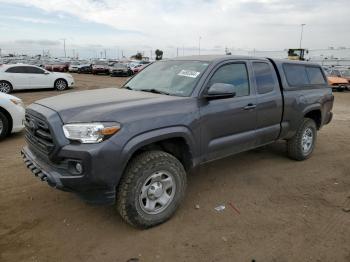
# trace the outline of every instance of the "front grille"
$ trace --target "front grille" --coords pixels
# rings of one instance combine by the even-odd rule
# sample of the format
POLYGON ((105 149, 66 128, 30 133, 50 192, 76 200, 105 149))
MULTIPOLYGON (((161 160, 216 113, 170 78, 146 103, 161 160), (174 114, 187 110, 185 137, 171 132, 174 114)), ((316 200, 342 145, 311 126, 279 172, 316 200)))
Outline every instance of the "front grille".
POLYGON ((42 152, 46 154, 50 154, 54 149, 55 145, 53 139, 50 129, 46 121, 45 120, 32 115, 33 114, 26 113, 25 118, 25 124, 26 130, 25 137, 28 143, 38 149, 42 152))

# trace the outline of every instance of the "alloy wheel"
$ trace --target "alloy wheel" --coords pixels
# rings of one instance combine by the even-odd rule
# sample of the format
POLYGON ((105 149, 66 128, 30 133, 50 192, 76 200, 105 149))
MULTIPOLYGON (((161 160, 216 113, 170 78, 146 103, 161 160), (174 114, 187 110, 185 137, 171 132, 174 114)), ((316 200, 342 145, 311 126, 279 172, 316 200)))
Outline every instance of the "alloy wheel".
POLYGON ((0 92, 6 93, 10 93, 11 89, 11 85, 9 83, 5 82, 0 82, 0 92))
POLYGON ((67 85, 68 84, 64 81, 66 80, 57 80, 56 83, 56 89, 61 91, 66 89, 67 85))

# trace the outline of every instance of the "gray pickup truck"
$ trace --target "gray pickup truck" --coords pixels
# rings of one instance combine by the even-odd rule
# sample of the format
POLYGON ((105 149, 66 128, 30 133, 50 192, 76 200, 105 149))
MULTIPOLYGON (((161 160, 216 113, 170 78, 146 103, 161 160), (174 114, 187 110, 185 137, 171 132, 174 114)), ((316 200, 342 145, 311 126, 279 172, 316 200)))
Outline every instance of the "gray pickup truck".
POLYGON ((332 120, 333 95, 321 66, 311 63, 236 56, 193 56, 160 61, 150 65, 119 88, 114 88, 75 92, 41 100, 30 105, 26 111, 26 144, 21 153, 28 168, 39 178, 55 188, 76 193, 87 202, 103 204, 116 204, 120 214, 130 224, 143 229, 162 223, 171 217, 185 195, 186 175, 192 169, 207 162, 266 145, 279 140, 286 140, 289 157, 295 160, 303 160, 309 158, 315 147, 317 131, 332 120))

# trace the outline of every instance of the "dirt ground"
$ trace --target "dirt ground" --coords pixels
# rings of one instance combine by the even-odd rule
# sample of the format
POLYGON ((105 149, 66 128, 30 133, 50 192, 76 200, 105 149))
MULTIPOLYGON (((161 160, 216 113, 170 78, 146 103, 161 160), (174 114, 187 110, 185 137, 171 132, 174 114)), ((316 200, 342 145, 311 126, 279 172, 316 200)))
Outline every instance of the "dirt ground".
MULTIPOLYGON (((277 261, 350 261, 350 214, 342 209, 350 207, 350 105, 350 92, 335 93, 334 121, 319 132, 317 146, 312 158, 303 162, 292 161, 286 157, 286 148, 283 142, 214 162, 201 168, 189 176, 189 183, 185 201, 172 219, 163 225, 144 231, 135 229, 123 222, 113 206, 89 206, 74 195, 53 189, 33 176, 22 162, 19 152, 24 143, 23 133, 15 135, 0 143, 0 261, 126 261, 137 257, 133 261, 277 261), (222 204, 227 207, 221 212, 214 211, 214 207, 222 204)), ((75 75, 77 87, 71 91, 118 86, 126 79, 105 76, 75 75)), ((16 92, 17 96, 23 99, 26 105, 40 98, 57 95, 56 91, 16 92)))

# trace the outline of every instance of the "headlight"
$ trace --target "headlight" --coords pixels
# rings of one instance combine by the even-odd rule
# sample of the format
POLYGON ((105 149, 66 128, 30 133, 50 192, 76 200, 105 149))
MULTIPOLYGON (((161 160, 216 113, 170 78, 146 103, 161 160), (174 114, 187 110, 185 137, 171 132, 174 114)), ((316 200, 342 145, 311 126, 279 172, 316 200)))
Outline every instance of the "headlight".
POLYGON ((114 134, 120 130, 120 125, 117 123, 78 123, 74 124, 67 124, 63 126, 63 130, 66 137, 71 140, 79 141, 82 143, 99 143, 110 136, 114 134))
POLYGON ((22 100, 18 99, 10 99, 10 101, 14 104, 18 106, 20 106, 24 108, 24 104, 23 104, 22 100))

